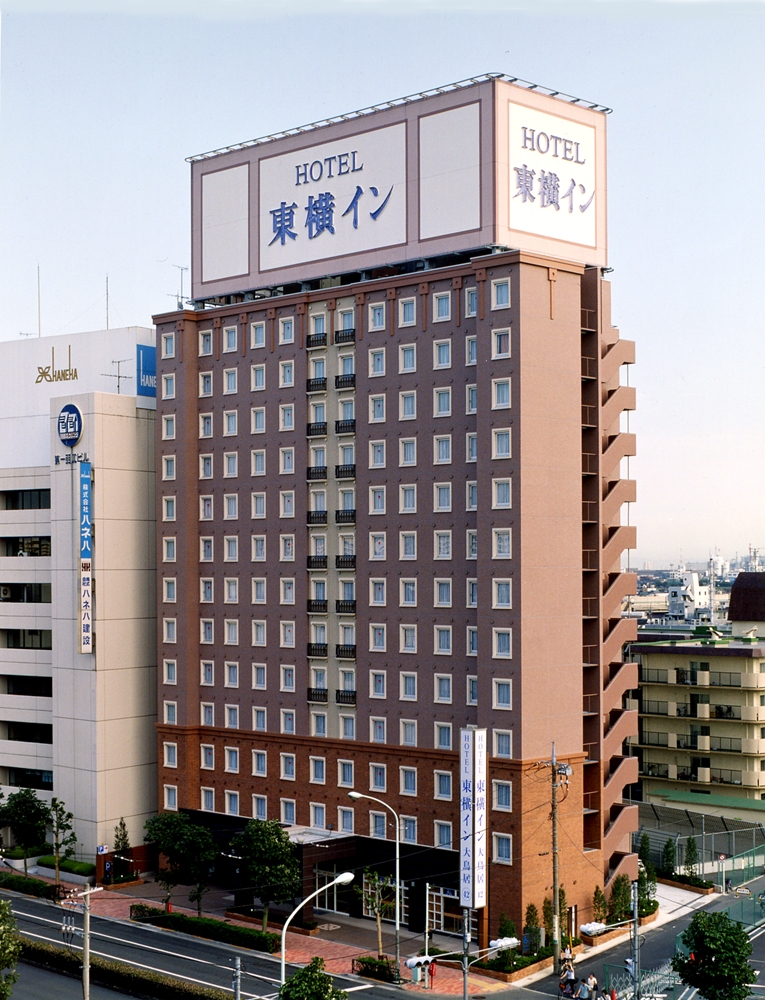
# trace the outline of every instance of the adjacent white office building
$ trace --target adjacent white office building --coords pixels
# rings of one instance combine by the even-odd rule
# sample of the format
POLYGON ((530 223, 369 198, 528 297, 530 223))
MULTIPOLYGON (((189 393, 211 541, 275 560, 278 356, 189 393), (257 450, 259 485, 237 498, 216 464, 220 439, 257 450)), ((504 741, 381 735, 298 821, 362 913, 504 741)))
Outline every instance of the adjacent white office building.
POLYGON ((134 843, 142 841, 144 820, 156 810, 156 664, 154 571, 155 567, 155 354, 153 329, 133 327, 0 343, 0 787, 6 795, 23 787, 36 788, 42 798, 59 797, 74 814, 80 856, 91 857, 99 843, 112 843, 114 825, 124 816, 134 843))

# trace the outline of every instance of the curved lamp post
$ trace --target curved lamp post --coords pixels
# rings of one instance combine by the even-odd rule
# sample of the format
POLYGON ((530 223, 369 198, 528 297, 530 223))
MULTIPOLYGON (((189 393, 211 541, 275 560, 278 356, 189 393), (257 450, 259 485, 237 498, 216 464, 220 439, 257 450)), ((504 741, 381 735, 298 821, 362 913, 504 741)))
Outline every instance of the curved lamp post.
POLYGON ((284 985, 285 981, 285 958, 286 934, 288 926, 292 920, 305 904, 313 899, 323 892, 336 884, 347 885, 354 881, 355 873, 346 871, 337 876, 334 880, 316 890, 300 902, 287 919, 283 927, 281 935, 281 954, 280 977, 280 985, 284 985))
POLYGON ((347 793, 352 800, 367 799, 377 803, 387 809, 393 816, 395 820, 395 886, 396 890, 395 897, 395 982, 399 984, 401 980, 400 971, 400 816, 389 804, 378 798, 355 791, 347 793))

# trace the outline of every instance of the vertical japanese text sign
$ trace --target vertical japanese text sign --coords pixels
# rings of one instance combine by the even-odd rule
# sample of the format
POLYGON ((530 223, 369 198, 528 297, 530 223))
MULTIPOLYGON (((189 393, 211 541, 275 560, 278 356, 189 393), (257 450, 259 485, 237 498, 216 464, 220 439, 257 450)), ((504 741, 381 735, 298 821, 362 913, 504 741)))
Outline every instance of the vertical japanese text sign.
POLYGON ((82 654, 92 652, 92 564, 93 548, 91 463, 80 463, 80 519, 79 528, 80 574, 79 618, 80 622, 79 650, 82 654))
POLYGON ((487 870, 486 793, 486 729, 462 729, 460 733, 460 904, 462 908, 477 909, 486 905, 487 870))

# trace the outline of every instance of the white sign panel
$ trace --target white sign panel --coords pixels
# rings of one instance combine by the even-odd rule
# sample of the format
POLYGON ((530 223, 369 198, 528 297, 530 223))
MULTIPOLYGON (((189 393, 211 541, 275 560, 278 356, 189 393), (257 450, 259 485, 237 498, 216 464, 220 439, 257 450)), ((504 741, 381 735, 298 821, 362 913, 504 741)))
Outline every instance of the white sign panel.
POLYGON ((595 165, 595 129, 587 125, 511 102, 509 107, 510 227, 515 230, 595 248, 597 242, 596 213, 598 206, 595 165))
POLYGON ((486 905, 487 867, 486 751, 486 729, 462 729, 460 733, 460 871, 459 883, 460 903, 461 908, 476 909, 486 905))
POLYGON ((259 161, 259 213, 259 270, 264 271, 406 243, 406 125, 401 123, 259 161))

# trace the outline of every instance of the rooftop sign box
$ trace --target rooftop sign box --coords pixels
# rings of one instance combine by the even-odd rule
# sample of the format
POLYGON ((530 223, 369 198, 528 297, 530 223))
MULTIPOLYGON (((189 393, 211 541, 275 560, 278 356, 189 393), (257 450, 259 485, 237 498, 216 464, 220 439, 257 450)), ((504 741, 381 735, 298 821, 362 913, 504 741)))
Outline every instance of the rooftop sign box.
POLYGON ((314 125, 190 158, 192 166, 192 296, 205 298, 492 245, 537 252, 587 264, 606 266, 606 108, 495 75, 468 81, 314 125))

